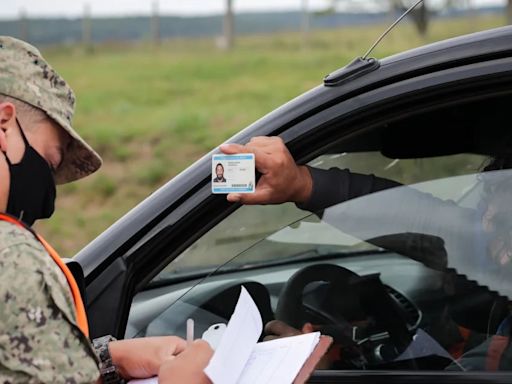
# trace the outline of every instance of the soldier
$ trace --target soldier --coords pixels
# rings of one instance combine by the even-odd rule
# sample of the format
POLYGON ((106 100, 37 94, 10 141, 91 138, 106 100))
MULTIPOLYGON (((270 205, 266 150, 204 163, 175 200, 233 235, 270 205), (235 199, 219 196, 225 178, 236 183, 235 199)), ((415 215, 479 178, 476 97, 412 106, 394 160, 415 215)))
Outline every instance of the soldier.
MULTIPOLYGON (((185 350, 187 344, 177 336, 117 341, 108 336, 95 340, 94 347, 89 341, 86 314, 76 283, 68 269, 49 245, 29 228, 35 220, 50 217, 53 212, 56 193, 55 184, 71 182, 95 172, 101 165, 101 158, 71 127, 75 98, 70 87, 46 62, 37 49, 26 43, 9 37, 0 37, 0 159, 0 178, 5 181, 0 185, 0 218, 0 383, 93 383, 97 382, 114 383, 133 378, 145 378, 157 375, 163 362, 185 350)), ((195 351, 205 357, 203 367, 213 352, 205 343, 195 343, 188 354, 195 351)), ((166 375, 187 375, 187 363, 193 360, 180 358, 186 363, 180 369, 172 365, 164 371, 166 375)), ((200 368, 193 373, 205 379, 200 368)))

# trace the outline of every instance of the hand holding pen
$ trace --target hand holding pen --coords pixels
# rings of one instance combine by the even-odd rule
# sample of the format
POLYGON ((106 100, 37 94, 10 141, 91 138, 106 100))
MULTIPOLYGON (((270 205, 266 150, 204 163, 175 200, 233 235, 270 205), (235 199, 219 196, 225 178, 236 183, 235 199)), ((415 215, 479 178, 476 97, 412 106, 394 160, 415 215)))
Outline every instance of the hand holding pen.
POLYGON ((161 366, 158 380, 160 384, 170 383, 191 384, 211 384, 211 382, 203 372, 213 355, 213 350, 205 340, 194 340, 194 321, 190 318, 187 322, 187 326, 186 336, 187 346, 185 350, 174 358, 167 361, 161 366))

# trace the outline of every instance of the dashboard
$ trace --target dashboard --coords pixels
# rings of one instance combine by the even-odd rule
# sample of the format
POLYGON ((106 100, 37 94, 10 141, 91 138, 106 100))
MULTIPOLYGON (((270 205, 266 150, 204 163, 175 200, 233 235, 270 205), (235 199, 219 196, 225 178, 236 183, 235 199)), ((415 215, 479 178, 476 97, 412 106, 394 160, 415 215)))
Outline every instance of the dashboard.
MULTIPOLYGON (((239 291, 232 287, 246 286, 260 309, 264 322, 273 318, 284 285, 294 273, 312 263, 299 263, 291 265, 261 268, 245 271, 239 271, 210 277, 204 281, 196 280, 142 291, 135 296, 131 307, 125 338, 175 334, 173 335, 185 336, 185 324, 187 319, 193 315, 199 331, 205 330, 213 323, 224 322, 228 320, 236 302, 239 291)), ((361 276, 378 274, 391 297, 402 309, 407 318, 407 323, 411 330, 419 326, 422 319, 421 302, 433 300, 433 294, 442 295, 442 274, 423 266, 422 264, 396 254, 378 254, 328 260, 329 263, 341 266, 361 276)), ((305 303, 310 305, 311 298, 309 302, 306 294, 305 303)))
POLYGON ((452 317, 461 325, 478 332, 485 332, 489 324, 489 312, 495 310, 495 298, 487 289, 456 274, 434 270, 397 253, 384 253, 337 257, 278 266, 255 268, 249 270, 233 271, 204 278, 144 290, 136 295, 133 301, 128 321, 125 338, 168 335, 186 336, 186 320, 194 318, 196 334, 200 335, 213 324, 228 322, 234 309, 242 285, 248 290, 259 309, 264 324, 279 317, 280 305, 288 285, 300 272, 315 266, 327 265, 331 268, 339 268, 356 277, 354 281, 348 279, 345 286, 332 287, 321 278, 300 289, 301 307, 299 312, 292 314, 290 325, 296 319, 299 328, 306 321, 324 326, 321 331, 332 336, 343 345, 351 345, 343 354, 350 357, 350 364, 334 366, 337 369, 444 369, 452 361, 447 351, 446 357, 432 356, 421 361, 415 358, 413 364, 401 357, 419 332, 430 331, 450 307, 452 317), (363 300, 353 295, 362 288, 367 291, 368 304, 363 308, 354 303, 363 300), (464 287, 457 294, 453 293, 447 281, 464 287), (454 281, 446 277, 455 276, 454 281))

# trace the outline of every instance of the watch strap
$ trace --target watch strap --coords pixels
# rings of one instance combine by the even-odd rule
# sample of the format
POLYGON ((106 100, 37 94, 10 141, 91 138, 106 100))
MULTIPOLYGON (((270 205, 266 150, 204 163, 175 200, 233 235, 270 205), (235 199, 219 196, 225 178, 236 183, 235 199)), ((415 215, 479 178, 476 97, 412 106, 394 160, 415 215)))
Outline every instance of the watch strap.
POLYGON ((117 340, 112 336, 108 335, 93 340, 93 345, 97 355, 100 360, 100 372, 103 384, 124 384, 125 380, 121 378, 117 369, 115 365, 112 360, 108 346, 109 346, 109 343, 117 340))

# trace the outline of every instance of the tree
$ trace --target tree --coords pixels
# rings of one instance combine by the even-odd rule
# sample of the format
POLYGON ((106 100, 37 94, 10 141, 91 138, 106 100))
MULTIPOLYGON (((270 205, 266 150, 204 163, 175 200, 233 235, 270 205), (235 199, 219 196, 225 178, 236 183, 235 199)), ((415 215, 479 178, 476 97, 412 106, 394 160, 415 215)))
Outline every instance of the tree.
MULTIPOLYGON (((357 0, 332 0, 332 9, 335 9, 337 4, 342 4, 356 10, 358 5, 363 6, 363 5, 368 6, 371 2, 374 6, 384 10, 387 8, 390 12, 392 14, 405 12, 416 0, 388 0, 386 3, 381 0, 369 0, 365 1, 357 0)), ((427 35, 431 11, 430 6, 426 4, 429 3, 425 0, 422 4, 418 5, 411 13, 410 16, 418 32, 423 36, 427 35)), ((450 1, 452 0, 445 0, 450 1)))
MULTIPOLYGON (((473 0, 425 0, 420 4, 411 12, 409 16, 418 32, 421 36, 425 36, 428 32, 431 16, 437 12, 451 9, 470 10, 474 8, 473 0)), ((370 5, 374 9, 378 9, 382 11, 388 11, 394 16, 404 12, 418 0, 331 0, 329 10, 335 11, 338 5, 343 5, 344 9, 359 10, 369 9, 370 5)), ((512 0, 507 0, 507 22, 512 25, 512 0)))
MULTIPOLYGON (((425 37, 428 31, 429 24, 430 18, 430 10, 427 5, 427 1, 425 0, 413 10, 410 14, 410 16, 419 34, 423 37, 425 37)), ((390 0, 391 4, 390 5, 393 11, 405 12, 412 4, 412 2, 400 0, 390 0)))

